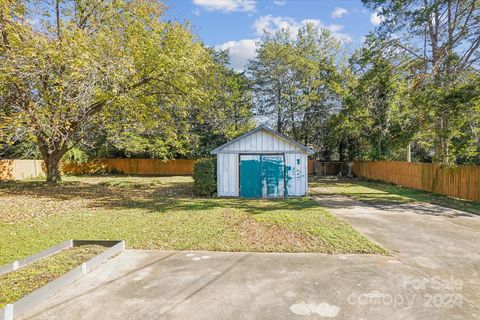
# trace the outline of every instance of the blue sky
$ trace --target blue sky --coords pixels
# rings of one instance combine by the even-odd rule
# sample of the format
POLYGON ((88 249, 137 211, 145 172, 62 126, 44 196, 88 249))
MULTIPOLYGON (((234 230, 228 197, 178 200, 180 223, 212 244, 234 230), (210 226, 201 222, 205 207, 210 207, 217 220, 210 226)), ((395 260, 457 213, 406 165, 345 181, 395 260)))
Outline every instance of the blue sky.
POLYGON ((306 23, 311 22, 320 27, 327 28, 348 47, 354 48, 360 45, 364 35, 373 30, 379 22, 378 17, 363 6, 360 0, 202 0, 165 0, 168 10, 166 14, 168 19, 180 21, 189 21, 192 27, 192 31, 207 45, 223 49, 229 49, 232 67, 242 69, 247 59, 254 57, 255 53, 255 43, 261 35, 263 30, 274 31, 282 27, 288 27, 293 30, 297 29, 306 23))

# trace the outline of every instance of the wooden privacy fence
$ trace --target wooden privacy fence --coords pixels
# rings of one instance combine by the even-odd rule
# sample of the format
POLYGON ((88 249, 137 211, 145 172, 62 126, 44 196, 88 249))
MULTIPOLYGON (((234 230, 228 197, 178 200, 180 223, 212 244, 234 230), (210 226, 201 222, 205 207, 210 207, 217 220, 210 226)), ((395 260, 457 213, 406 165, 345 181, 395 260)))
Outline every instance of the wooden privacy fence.
MULTIPOLYGON (((195 160, 185 160, 181 159, 165 161, 157 159, 106 158, 104 159, 97 159, 86 163, 78 164, 71 164, 65 163, 61 164, 61 170, 63 174, 84 174, 107 173, 117 173, 147 175, 192 175, 195 160)), ((45 176, 42 160, 18 160, 0 160, 0 180, 19 180, 38 177, 45 176)))
POLYGON ((314 173, 315 165, 315 161, 317 160, 313 160, 311 159, 309 160, 308 161, 308 175, 313 175, 314 173))
POLYGON ((122 158, 105 158, 101 159, 97 159, 93 161, 81 164, 62 164, 62 172, 66 174, 89 174, 106 172, 107 173, 121 173, 128 174, 151 175, 192 175, 195 160, 190 160, 178 159, 174 160, 146 159, 122 158))
POLYGON ((17 159, 13 160, 0 160, 0 180, 18 180, 30 178, 34 178, 44 176, 44 172, 42 168, 43 161, 39 160, 20 160, 17 159))
POLYGON ((463 165, 452 168, 443 168, 437 164, 425 163, 415 163, 395 161, 354 161, 353 166, 353 173, 355 176, 397 184, 407 187, 474 201, 480 201, 480 165, 463 165))
POLYGON ((349 163, 344 161, 327 161, 309 160, 309 175, 324 176, 333 176, 341 174, 346 176, 349 172, 349 163), (310 161, 312 161, 311 167, 310 169, 310 161))
MULTIPOLYGON (((118 173, 146 175, 192 175, 195 160, 187 160, 181 159, 164 161, 157 159, 110 158, 103 158, 80 164, 63 163, 60 168, 64 174, 84 174, 107 173, 118 173)), ((18 180, 45 176, 42 160, 16 160, 0 160, 0 180, 18 180)), ((308 174, 312 176, 315 172, 315 164, 316 160, 308 160, 308 174)))

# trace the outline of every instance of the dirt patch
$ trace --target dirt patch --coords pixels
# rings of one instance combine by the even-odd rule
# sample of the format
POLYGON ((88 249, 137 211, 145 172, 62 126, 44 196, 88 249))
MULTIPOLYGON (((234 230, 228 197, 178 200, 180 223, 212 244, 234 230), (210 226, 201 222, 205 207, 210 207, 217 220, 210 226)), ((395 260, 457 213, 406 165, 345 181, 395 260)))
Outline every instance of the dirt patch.
POLYGON ((247 215, 233 214, 224 213, 225 220, 241 235, 248 246, 258 251, 278 251, 281 247, 284 251, 307 252, 312 251, 313 247, 312 243, 314 243, 313 239, 302 233, 286 229, 273 223, 271 224, 262 223, 247 215))

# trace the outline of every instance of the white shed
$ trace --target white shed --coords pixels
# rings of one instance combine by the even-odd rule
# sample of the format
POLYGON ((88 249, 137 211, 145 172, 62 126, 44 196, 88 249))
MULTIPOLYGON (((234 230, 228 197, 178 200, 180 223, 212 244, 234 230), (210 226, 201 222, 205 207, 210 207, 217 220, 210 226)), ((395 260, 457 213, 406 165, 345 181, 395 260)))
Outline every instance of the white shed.
POLYGON ((217 193, 219 197, 228 197, 263 198, 293 196, 303 196, 307 194, 308 188, 308 155, 314 153, 311 149, 265 126, 260 126, 244 135, 229 142, 215 149, 210 153, 217 155, 217 193))

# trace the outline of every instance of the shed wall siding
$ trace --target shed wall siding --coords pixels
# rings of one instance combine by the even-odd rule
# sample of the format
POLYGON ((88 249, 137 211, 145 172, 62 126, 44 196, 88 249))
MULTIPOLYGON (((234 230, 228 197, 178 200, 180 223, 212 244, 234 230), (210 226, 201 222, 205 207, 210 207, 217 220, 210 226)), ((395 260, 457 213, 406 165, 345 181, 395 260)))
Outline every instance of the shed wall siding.
POLYGON ((307 155, 303 153, 296 153, 292 154, 285 154, 286 176, 287 188, 287 192, 288 196, 302 196, 306 195, 308 178, 307 169, 307 155), (301 163, 296 163, 298 159, 301 163))
POLYGON ((224 197, 229 196, 239 196, 239 190, 238 181, 239 173, 238 154, 230 154, 218 153, 217 156, 217 194, 224 197))

